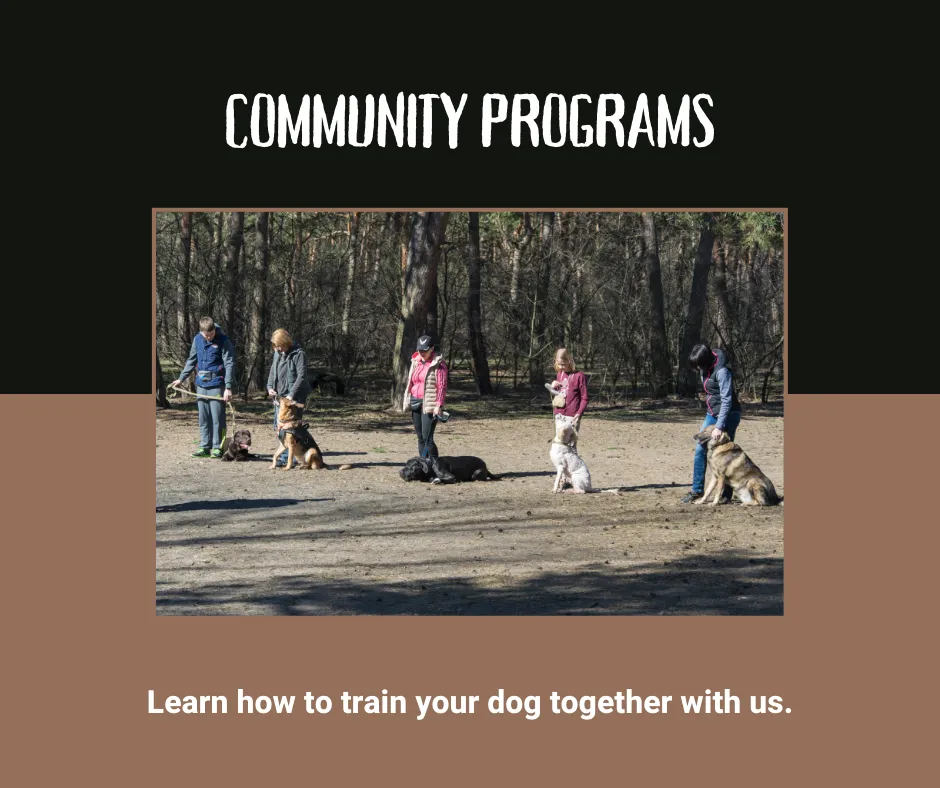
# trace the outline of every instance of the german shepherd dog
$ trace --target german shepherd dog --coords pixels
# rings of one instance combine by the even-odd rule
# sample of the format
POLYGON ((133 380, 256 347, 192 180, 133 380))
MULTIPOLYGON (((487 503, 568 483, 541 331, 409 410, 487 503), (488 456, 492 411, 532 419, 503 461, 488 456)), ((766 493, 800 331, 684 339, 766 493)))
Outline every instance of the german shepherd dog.
POLYGON ((711 503, 712 507, 718 504, 725 484, 730 484, 743 505, 755 505, 766 506, 777 505, 782 499, 777 493, 771 481, 731 438, 723 431, 721 437, 716 440, 712 439, 714 424, 694 436, 700 444, 707 446, 707 463, 712 472, 712 478, 702 497, 693 503, 704 504, 713 490, 718 488, 711 503))
POLYGON ((251 445, 251 433, 247 430, 238 430, 234 434, 221 459, 224 461, 248 461, 251 456, 249 452, 251 445))
POLYGON ((278 421, 278 437, 280 445, 273 458, 271 468, 277 468, 277 458, 286 448, 289 452, 284 470, 292 469, 295 456, 302 466, 309 469, 326 469, 330 467, 324 463, 319 447, 307 429, 307 425, 300 423, 304 405, 283 397, 279 402, 278 421))

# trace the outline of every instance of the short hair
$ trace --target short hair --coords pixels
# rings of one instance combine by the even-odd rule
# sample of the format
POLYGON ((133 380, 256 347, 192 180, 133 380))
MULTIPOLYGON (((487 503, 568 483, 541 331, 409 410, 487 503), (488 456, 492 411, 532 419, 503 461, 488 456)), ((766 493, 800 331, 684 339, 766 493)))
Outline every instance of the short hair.
POLYGON ((276 329, 271 336, 271 343, 276 348, 289 348, 293 343, 289 333, 284 329, 276 329))
POLYGON ((690 354, 689 359, 690 366, 702 370, 710 368, 714 363, 713 352, 707 344, 702 343, 695 345, 690 354))
POLYGON ((200 318, 199 324, 199 328, 201 332, 207 332, 215 330, 215 322, 213 318, 208 316, 204 316, 200 318))
POLYGON ((559 348, 556 352, 553 365, 556 372, 562 371, 571 372, 577 371, 574 361, 569 352, 566 348, 559 348))

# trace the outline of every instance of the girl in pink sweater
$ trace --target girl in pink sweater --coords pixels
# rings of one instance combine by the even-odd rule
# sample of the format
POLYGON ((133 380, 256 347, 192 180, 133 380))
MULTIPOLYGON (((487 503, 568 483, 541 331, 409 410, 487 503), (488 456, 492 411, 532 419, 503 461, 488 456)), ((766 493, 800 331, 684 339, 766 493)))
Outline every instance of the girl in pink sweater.
POLYGON ((554 367, 557 373, 555 381, 548 385, 553 393, 562 395, 565 401, 563 406, 555 405, 554 410, 556 428, 561 425, 572 425, 576 432, 580 431, 581 417, 588 403, 587 385, 585 376, 582 371, 577 370, 573 359, 566 348, 559 348, 556 352, 554 360, 554 367))

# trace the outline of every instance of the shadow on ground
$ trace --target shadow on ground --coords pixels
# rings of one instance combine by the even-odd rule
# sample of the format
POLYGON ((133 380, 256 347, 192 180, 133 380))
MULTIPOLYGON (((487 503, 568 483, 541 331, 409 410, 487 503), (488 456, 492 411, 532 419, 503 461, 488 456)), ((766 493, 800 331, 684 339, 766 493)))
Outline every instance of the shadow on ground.
POLYGON ((274 508, 289 506, 307 502, 322 502, 336 500, 333 498, 309 498, 305 499, 238 499, 194 501, 156 507, 156 513, 169 513, 202 510, 244 510, 274 508))
POLYGON ((783 559, 774 558, 750 558, 738 552, 693 555, 665 564, 639 564, 615 569, 602 563, 586 564, 566 573, 545 571, 513 583, 500 582, 499 587, 488 587, 467 577, 401 582, 371 582, 367 579, 324 579, 311 575, 280 575, 254 584, 244 581, 228 584, 207 585, 195 590, 157 588, 156 605, 158 614, 181 615, 504 615, 783 615, 783 559))

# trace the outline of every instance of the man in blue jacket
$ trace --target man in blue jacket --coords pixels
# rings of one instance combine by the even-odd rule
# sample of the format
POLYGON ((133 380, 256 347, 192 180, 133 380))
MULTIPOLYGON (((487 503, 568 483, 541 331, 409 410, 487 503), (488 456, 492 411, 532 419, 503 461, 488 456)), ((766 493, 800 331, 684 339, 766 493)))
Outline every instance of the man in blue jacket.
MULTIPOLYGON (((725 431, 733 441, 741 418, 741 409, 734 385, 732 371, 728 366, 726 353, 721 349, 714 351, 706 344, 698 344, 693 349, 689 358, 690 365, 699 371, 706 398, 707 413, 699 432, 711 425, 715 425, 714 435, 725 431)), ((704 495, 704 482, 707 464, 707 447, 699 444, 695 448, 693 473, 692 490, 682 499, 682 503, 690 503, 704 495)), ((726 484, 722 496, 723 502, 730 502, 732 494, 731 486, 726 484)))
POLYGON ((200 332, 194 338, 188 358, 180 375, 170 386, 177 386, 196 370, 196 394, 223 398, 219 400, 198 399, 197 404, 202 447, 191 456, 200 458, 204 457, 221 458, 226 432, 226 421, 225 404, 231 400, 234 377, 234 350, 230 339, 222 333, 221 329, 211 317, 202 317, 199 324, 200 332))

